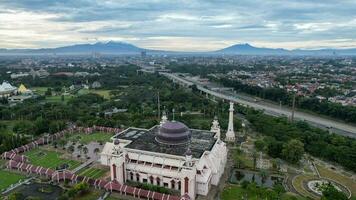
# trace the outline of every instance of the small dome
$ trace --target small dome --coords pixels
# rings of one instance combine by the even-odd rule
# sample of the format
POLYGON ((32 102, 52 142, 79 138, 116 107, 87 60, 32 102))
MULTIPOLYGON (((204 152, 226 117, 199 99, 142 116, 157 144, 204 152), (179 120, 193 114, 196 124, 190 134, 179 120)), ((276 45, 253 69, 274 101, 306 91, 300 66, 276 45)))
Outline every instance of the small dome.
POLYGON ((159 129, 158 133, 155 140, 161 143, 172 145, 176 145, 183 144, 189 141, 191 137, 191 133, 188 127, 184 124, 180 122, 174 121, 168 121, 164 123, 163 123, 159 129))
POLYGON ((115 139, 114 141, 114 145, 119 145, 120 143, 119 139, 115 139))
POLYGON ((192 156, 192 152, 189 147, 185 153, 186 156, 192 156))

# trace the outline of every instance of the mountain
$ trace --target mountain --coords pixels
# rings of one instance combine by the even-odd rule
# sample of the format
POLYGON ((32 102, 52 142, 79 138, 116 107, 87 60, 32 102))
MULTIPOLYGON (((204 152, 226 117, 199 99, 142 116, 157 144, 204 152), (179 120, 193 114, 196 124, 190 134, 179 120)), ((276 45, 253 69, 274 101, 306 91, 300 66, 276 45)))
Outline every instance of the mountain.
POLYGON ((247 44, 238 44, 219 50, 213 52, 213 53, 218 54, 223 54, 244 55, 303 55, 318 56, 339 55, 356 55, 356 48, 344 49, 325 49, 307 50, 297 49, 293 50, 289 50, 281 48, 273 49, 275 48, 262 48, 251 46, 252 45, 245 43, 247 44))
POLYGON ((249 55, 262 55, 281 54, 290 54, 290 51, 283 49, 262 48, 254 47, 247 43, 245 44, 237 44, 214 52, 217 53, 230 54, 249 55))
POLYGON ((146 51, 146 49, 140 48, 131 44, 127 43, 110 41, 106 43, 100 42, 92 44, 78 44, 74 45, 55 48, 30 49, 0 49, 0 53, 15 54, 47 54, 51 53, 62 54, 89 54, 95 52, 106 54, 136 54, 143 51, 146 51))
POLYGON ((105 54, 138 54, 143 51, 145 51, 151 54, 172 54, 179 55, 177 54, 186 55, 254 55, 298 55, 321 56, 348 55, 356 55, 356 48, 346 49, 328 49, 308 50, 304 50, 300 49, 290 50, 279 48, 266 48, 254 47, 247 43, 245 44, 237 44, 220 50, 208 52, 178 52, 159 50, 153 50, 141 48, 131 44, 122 42, 115 42, 111 41, 106 43, 99 42, 92 44, 79 44, 55 48, 27 49, 0 49, 0 54, 4 55, 5 54, 21 55, 26 54, 84 54, 98 53, 105 54))

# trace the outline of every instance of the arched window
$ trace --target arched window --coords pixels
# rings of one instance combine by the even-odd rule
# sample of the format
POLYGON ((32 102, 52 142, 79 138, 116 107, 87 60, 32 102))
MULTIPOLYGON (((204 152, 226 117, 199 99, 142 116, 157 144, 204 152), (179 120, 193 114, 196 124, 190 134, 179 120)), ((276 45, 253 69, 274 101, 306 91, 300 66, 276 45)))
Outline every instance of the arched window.
POLYGON ((160 178, 158 177, 157 176, 156 181, 157 185, 160 186, 161 185, 160 182, 160 178))
POLYGON ((174 189, 175 189, 175 181, 173 179, 171 182, 171 188, 174 189))
POLYGON ((150 183, 149 181, 150 184, 154 184, 154 179, 151 175, 149 178, 150 183))
POLYGON ((189 188, 188 190, 189 186, 189 179, 190 178, 186 177, 184 179, 184 193, 188 193, 189 192, 189 188))
POLYGON ((136 175, 136 181, 139 182, 140 180, 140 176, 138 172, 136 175))
POLYGON ((130 172, 130 180, 132 180, 133 182, 134 178, 133 172, 130 172))
POLYGON ((113 179, 116 180, 116 165, 114 164, 112 165, 113 175, 113 179))
POLYGON ((181 190, 181 181, 179 181, 178 184, 178 190, 181 190))

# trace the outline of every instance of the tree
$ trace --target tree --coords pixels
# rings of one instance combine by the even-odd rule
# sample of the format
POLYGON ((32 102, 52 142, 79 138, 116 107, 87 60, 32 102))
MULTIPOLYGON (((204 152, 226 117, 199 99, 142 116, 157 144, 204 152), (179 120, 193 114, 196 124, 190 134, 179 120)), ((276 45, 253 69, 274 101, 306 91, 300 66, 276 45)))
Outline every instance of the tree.
POLYGON ((261 151, 263 151, 265 146, 265 142, 264 144, 263 140, 256 140, 255 143, 256 150, 261 151))
POLYGON ((302 157, 304 153, 304 144, 298 140, 294 139, 291 139, 288 143, 283 145, 282 155, 284 158, 286 160, 292 163, 297 163, 302 157))
POLYGON ((258 155, 256 151, 254 151, 252 152, 253 160, 253 169, 256 169, 257 163, 257 159, 258 155))
POLYGON ((68 150, 68 151, 71 155, 71 157, 73 153, 75 149, 76 148, 72 145, 70 145, 67 150, 68 150))
POLYGON ((346 195, 342 192, 337 190, 332 184, 328 184, 324 186, 323 187, 322 192, 323 196, 322 196, 321 200, 346 200, 348 199, 346 195))
POLYGON ((263 184, 265 182, 268 176, 268 172, 266 170, 262 169, 261 171, 260 169, 259 175, 261 176, 262 182, 263 184))
POLYGON ((58 141, 58 145, 61 146, 64 150, 65 144, 66 146, 66 141, 63 139, 62 139, 58 141))
POLYGON ((86 155, 84 156, 87 157, 88 149, 87 145, 86 147, 85 145, 82 150, 84 151, 82 152, 86 155))
POLYGON ((93 151, 93 152, 96 156, 100 151, 100 149, 99 148, 95 148, 93 151))
POLYGON ((46 92, 45 93, 46 96, 51 96, 52 94, 52 89, 51 88, 47 88, 46 92))
POLYGON ((56 142, 58 141, 53 141, 52 144, 53 147, 56 148, 57 148, 58 143, 56 142))
POLYGON ((276 184, 275 186, 274 184, 273 190, 279 195, 283 194, 284 192, 285 194, 285 189, 282 184, 276 184))
POLYGON ((11 194, 10 194, 8 198, 10 200, 21 200, 25 198, 23 194, 19 192, 15 192, 11 194))

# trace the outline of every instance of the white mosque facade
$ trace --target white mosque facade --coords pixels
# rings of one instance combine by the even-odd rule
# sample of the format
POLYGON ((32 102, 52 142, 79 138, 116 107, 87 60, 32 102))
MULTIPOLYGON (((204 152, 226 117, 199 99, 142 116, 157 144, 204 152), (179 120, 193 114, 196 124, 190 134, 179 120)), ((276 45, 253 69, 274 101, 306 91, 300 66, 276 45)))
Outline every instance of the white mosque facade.
POLYGON ((220 138, 220 128, 217 119, 214 120, 210 131, 190 129, 182 123, 175 121, 168 121, 164 114, 161 123, 149 129, 129 128, 117 134, 112 138, 113 142, 106 143, 101 154, 101 163, 110 167, 111 175, 111 179, 123 184, 127 182, 137 182, 150 184, 159 186, 174 190, 182 196, 189 196, 190 199, 194 200, 197 195, 207 195, 212 186, 217 186, 224 171, 227 160, 227 149, 226 145, 220 138))

